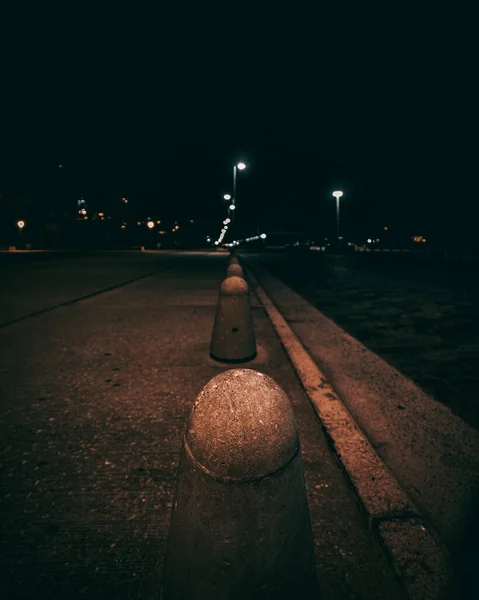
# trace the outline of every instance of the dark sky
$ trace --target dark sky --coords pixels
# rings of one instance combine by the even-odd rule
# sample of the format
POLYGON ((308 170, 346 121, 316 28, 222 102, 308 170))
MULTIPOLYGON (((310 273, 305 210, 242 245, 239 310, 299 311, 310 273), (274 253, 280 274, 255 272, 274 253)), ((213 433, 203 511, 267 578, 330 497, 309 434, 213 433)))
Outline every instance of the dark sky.
POLYGON ((175 218, 217 219, 223 216, 222 194, 231 190, 232 164, 241 158, 249 165, 238 181, 238 216, 246 227, 319 227, 326 231, 334 227, 334 188, 343 188, 342 223, 352 234, 374 232, 384 224, 424 234, 452 230, 474 236, 478 199, 475 173, 477 168, 478 98, 475 90, 477 45, 471 15, 457 9, 441 12, 436 5, 406 8, 404 4, 384 3, 369 7, 334 3, 319 11, 291 5, 286 9, 232 5, 227 8, 183 4, 170 11, 130 7, 126 11, 115 5, 90 10, 79 4, 74 8, 66 4, 56 8, 46 6, 6 8, 2 21, 3 63, 0 193, 26 197, 31 204, 60 209, 81 195, 106 206, 125 194, 139 214, 154 213, 175 218))

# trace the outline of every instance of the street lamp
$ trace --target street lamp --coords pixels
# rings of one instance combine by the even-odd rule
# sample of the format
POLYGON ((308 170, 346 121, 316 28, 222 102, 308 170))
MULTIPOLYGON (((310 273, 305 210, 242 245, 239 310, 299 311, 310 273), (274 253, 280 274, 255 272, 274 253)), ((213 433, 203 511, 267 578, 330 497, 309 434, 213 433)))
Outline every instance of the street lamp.
POLYGON ((155 225, 155 223, 151 220, 147 222, 147 226, 149 229, 153 229, 155 225))
POLYGON ((224 197, 224 200, 231 200, 231 196, 230 194, 226 194, 222 197, 224 197))
POLYGON ((19 228, 20 232, 21 232, 23 228, 24 228, 26 223, 22 220, 19 220, 17 223, 17 227, 19 228))
POLYGON ((343 192, 341 191, 334 191, 332 195, 336 198, 336 231, 338 244, 339 246, 339 206, 340 202, 339 198, 343 196, 343 192))
POLYGON ((246 165, 242 162, 239 163, 234 165, 233 170, 233 193, 232 204, 229 209, 233 210, 236 203, 236 181, 237 169, 242 170, 246 169, 246 165), (234 207, 232 209, 231 206, 232 206, 234 207))

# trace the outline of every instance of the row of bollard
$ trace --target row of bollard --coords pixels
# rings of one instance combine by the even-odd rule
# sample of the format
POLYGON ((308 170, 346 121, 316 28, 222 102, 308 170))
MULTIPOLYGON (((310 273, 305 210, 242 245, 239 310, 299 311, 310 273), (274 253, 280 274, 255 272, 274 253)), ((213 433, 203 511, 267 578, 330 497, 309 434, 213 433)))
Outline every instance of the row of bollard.
POLYGON ((244 273, 236 254, 231 254, 226 278, 221 285, 219 295, 210 348, 210 356, 218 361, 234 363, 244 362, 253 359, 256 355, 256 342, 253 323, 249 301, 249 292, 248 285, 244 278, 244 273))
MULTIPOLYGON (((175 498, 167 543, 161 590, 161 600, 246 599, 315 599, 319 597, 312 538, 298 432, 291 404, 287 396, 271 377, 252 369, 236 368, 221 373, 208 382, 195 401, 184 437, 175 498)), ((211 356, 225 362, 243 362, 256 356, 256 345, 250 308, 248 287, 238 257, 231 255, 227 276, 221 285, 210 350, 211 356)))

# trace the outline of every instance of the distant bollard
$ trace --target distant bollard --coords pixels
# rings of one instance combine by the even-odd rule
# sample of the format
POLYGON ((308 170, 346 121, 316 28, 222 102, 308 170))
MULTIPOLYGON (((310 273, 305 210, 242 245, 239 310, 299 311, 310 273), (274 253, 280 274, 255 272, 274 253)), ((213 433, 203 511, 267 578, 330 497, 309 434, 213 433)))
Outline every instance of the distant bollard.
POLYGON ((270 600, 315 599, 319 597, 312 538, 298 434, 291 405, 285 393, 270 377, 251 369, 235 369, 218 374, 204 387, 195 402, 185 436, 167 545, 162 584, 161 600, 201 600, 205 599, 252 600, 270 600))
POLYGON ((231 253, 230 255, 228 264, 230 265, 235 264, 240 264, 240 262, 236 253, 231 253))
POLYGON ((227 362, 243 362, 256 357, 256 343, 254 329, 249 301, 249 295, 248 286, 245 280, 236 276, 232 276, 225 279, 220 288, 210 348, 210 355, 217 360, 227 362))
POLYGON ((244 272, 240 264, 234 263, 230 264, 227 269, 227 277, 236 276, 243 278, 244 278, 244 272))

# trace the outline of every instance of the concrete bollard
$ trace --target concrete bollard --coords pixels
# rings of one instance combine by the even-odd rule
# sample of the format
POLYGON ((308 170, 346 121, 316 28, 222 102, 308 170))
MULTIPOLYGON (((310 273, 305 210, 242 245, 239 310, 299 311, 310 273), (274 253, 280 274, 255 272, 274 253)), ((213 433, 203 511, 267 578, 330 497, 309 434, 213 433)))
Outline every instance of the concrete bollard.
POLYGON ((176 495, 169 532, 162 581, 161 600, 200 600, 213 598, 235 600, 268 600, 315 599, 319 597, 311 530, 298 433, 291 404, 283 391, 270 377, 251 369, 233 369, 217 375, 204 387, 195 402, 186 431, 178 478, 176 495))
POLYGON ((233 263, 228 266, 227 271, 227 277, 236 276, 243 278, 244 278, 244 272, 240 264, 233 263))
POLYGON ((248 286, 245 280, 237 276, 226 277, 221 286, 219 295, 210 348, 211 357, 220 361, 229 362, 243 362, 256 357, 256 343, 254 329, 249 301, 248 286))
POLYGON ((231 253, 230 255, 228 264, 230 265, 235 264, 240 264, 240 262, 236 253, 231 253))

